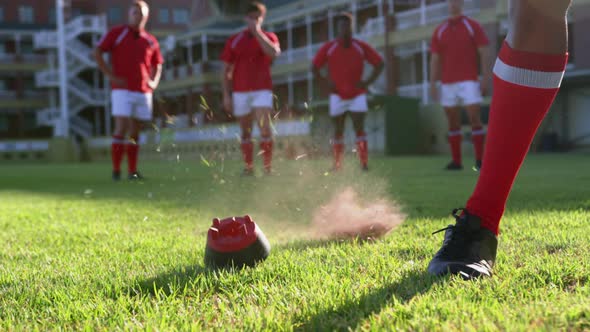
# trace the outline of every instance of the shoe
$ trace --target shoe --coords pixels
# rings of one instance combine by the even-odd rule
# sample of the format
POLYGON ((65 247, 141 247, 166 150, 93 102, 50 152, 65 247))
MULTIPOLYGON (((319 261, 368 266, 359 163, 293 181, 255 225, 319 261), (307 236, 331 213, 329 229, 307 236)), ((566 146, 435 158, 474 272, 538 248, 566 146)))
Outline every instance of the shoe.
POLYGON ((274 175, 274 172, 272 168, 265 168, 264 171, 264 175, 266 176, 270 176, 274 175))
POLYGON ((141 173, 138 172, 128 173, 128 180, 134 181, 139 180, 145 180, 141 173))
POLYGON ((121 175, 120 171, 113 171, 112 173, 112 177, 113 181, 115 181, 116 182, 121 180, 121 175))
POLYGON ((476 160, 475 169, 478 171, 480 171, 482 167, 482 161, 480 160, 476 160))
POLYGON ((369 170, 368 165, 363 165, 362 164, 361 169, 363 172, 368 172, 369 170))
POLYGON ((464 167, 460 164, 457 164, 452 161, 446 166, 446 168, 444 169, 449 170, 456 171, 464 169, 462 168, 464 167))
POLYGON ((255 175, 254 173, 254 169, 252 168, 244 168, 241 174, 242 177, 251 177, 255 175))
POLYGON ((458 274, 466 280, 492 276, 492 270, 496 257, 498 240, 496 235, 489 230, 481 227, 481 219, 474 215, 469 214, 468 210, 460 209, 454 209, 453 214, 456 220, 456 225, 451 225, 432 234, 434 234, 445 231, 444 240, 442 246, 430 262, 428 266, 428 272, 433 275, 439 276, 449 274, 458 274))

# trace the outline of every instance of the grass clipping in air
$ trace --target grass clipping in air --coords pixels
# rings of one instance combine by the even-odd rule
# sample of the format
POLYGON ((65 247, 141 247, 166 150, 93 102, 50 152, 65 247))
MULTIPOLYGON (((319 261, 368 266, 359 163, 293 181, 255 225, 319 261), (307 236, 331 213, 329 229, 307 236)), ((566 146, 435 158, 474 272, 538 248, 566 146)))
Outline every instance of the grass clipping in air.
POLYGON ((405 216, 401 211, 397 203, 382 199, 371 202, 362 202, 359 198, 357 193, 354 189, 347 187, 341 192, 337 194, 327 203, 315 211, 312 221, 312 234, 316 237, 322 239, 348 239, 373 240, 382 237, 403 223, 405 216))

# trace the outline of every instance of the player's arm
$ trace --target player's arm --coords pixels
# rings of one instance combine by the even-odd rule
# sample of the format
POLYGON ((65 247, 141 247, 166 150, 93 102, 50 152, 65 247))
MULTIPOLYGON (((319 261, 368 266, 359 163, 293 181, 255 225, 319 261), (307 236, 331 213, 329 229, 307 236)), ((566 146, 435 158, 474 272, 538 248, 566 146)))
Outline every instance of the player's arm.
POLYGON ((335 89, 334 88, 334 84, 330 78, 328 74, 324 75, 322 73, 322 68, 326 65, 328 60, 327 51, 329 44, 325 44, 320 48, 312 61, 311 69, 314 77, 319 80, 327 82, 331 90, 335 89))
POLYGON ((114 84, 119 85, 123 85, 125 84, 124 79, 117 77, 114 75, 112 70, 109 65, 108 65, 104 59, 104 53, 106 53, 100 47, 96 47, 94 51, 94 57, 97 64, 101 72, 113 82, 114 84))
POLYGON ((380 76, 384 68, 384 62, 382 61, 378 61, 380 62, 371 63, 372 65, 372 71, 368 78, 365 80, 360 82, 360 87, 362 88, 366 88, 375 82, 379 76, 380 76))
POLYGON ((154 91, 158 86, 159 84, 161 79, 162 69, 162 64, 157 64, 152 70, 150 82, 149 80, 148 84, 154 91))
POLYGON ((250 32, 254 35, 261 47, 264 53, 272 59, 274 60, 276 57, 280 55, 281 51, 279 44, 276 40, 271 40, 262 30, 261 26, 261 22, 252 19, 246 16, 246 21, 250 32))
POLYGON ((231 112, 232 105, 231 98, 231 84, 233 72, 233 66, 235 65, 225 62, 223 62, 222 72, 221 70, 222 75, 221 79, 222 83, 223 105, 225 111, 229 113, 231 112))
POLYGON ((489 65, 490 57, 490 50, 488 46, 478 47, 478 51, 480 58, 480 62, 482 78, 481 86, 482 92, 485 95, 488 91, 488 86, 490 82, 492 73, 491 66, 489 65))
POLYGON ((273 59, 280 55, 281 51, 280 46, 276 43, 269 39, 267 35, 263 33, 261 29, 255 29, 255 31, 254 35, 261 46, 264 53, 268 56, 273 59))

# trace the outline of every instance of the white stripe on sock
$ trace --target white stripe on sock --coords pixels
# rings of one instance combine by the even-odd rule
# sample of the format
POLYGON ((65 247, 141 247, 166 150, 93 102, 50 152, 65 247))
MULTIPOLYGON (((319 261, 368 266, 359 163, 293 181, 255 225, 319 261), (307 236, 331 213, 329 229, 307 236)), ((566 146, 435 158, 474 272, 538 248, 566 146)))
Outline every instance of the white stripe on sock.
POLYGON ((511 66, 505 63, 499 58, 496 61, 493 72, 499 78, 510 83, 533 88, 548 89, 556 89, 560 87, 565 71, 557 72, 549 72, 537 71, 521 68, 511 66))

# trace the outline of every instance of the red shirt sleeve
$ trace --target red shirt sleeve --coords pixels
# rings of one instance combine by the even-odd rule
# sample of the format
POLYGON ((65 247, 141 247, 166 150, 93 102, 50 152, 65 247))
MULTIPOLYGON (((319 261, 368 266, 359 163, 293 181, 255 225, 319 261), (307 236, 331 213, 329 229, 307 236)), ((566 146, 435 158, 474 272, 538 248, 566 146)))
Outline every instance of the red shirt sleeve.
POLYGON ((223 50, 221 54, 220 59, 225 62, 231 64, 235 62, 236 58, 236 54, 232 46, 233 41, 235 37, 234 35, 227 40, 223 50))
POLYGON ((112 49, 115 43, 116 39, 119 34, 121 29, 117 27, 116 27, 107 32, 102 38, 99 42, 97 46, 100 50, 104 52, 108 52, 112 51, 112 49))
POLYGON ((273 44, 280 47, 280 43, 278 38, 276 34, 271 32, 266 32, 266 35, 273 44))
POLYGON ((436 54, 440 53, 440 42, 438 36, 438 32, 440 28, 440 26, 437 28, 436 28, 432 36, 431 43, 430 47, 431 53, 436 54))
POLYGON ((155 38, 154 39, 155 43, 154 46, 154 50, 152 54, 151 61, 151 65, 155 67, 156 66, 160 64, 163 64, 164 62, 163 56, 162 56, 159 44, 155 38))
POLYGON ((371 64, 375 66, 381 64, 383 61, 383 59, 379 53, 372 47, 368 44, 364 42, 359 42, 362 47, 365 55, 365 59, 371 64))
POLYGON ((312 62, 314 67, 319 68, 317 69, 324 67, 327 62, 328 58, 327 54, 329 47, 332 43, 326 43, 319 49, 312 62))
POLYGON ((476 21, 472 21, 472 25, 474 29, 474 39, 478 47, 481 47, 489 45, 489 40, 482 26, 476 21))

